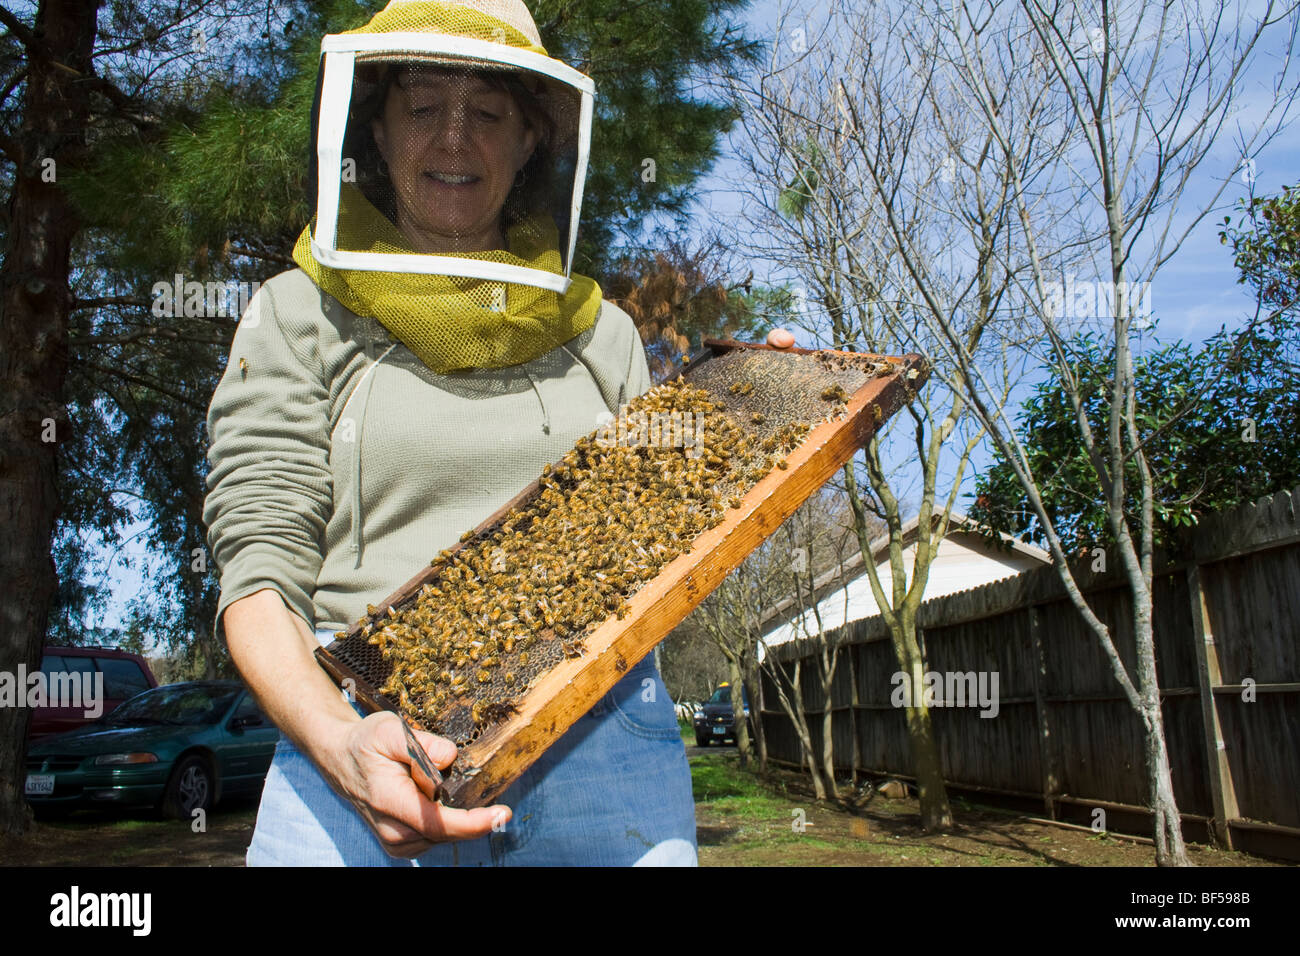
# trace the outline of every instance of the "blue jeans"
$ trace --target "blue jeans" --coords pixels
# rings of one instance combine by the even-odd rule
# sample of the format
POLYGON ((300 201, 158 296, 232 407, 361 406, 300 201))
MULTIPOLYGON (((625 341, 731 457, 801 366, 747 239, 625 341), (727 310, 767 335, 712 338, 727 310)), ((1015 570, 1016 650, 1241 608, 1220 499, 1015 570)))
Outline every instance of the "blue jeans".
MULTIPOLYGON (((510 806, 514 815, 502 831, 475 840, 437 845, 413 860, 390 857, 353 807, 326 784, 313 763, 282 735, 266 780, 247 860, 249 866, 285 865, 434 866, 475 865, 697 865, 694 810, 690 772, 672 701, 649 655, 578 721, 495 802, 510 806)), ((321 641, 333 640, 332 632, 318 631, 321 641)))

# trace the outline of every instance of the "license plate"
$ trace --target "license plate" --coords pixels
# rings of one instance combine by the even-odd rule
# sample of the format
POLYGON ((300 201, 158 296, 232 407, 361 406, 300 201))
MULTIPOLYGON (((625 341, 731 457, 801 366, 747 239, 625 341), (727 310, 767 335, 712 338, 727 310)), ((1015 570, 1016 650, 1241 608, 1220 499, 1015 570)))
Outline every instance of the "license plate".
POLYGON ((717 726, 713 728, 713 733, 719 735, 726 735, 726 728, 723 726, 717 726))
POLYGON ((50 774, 29 774, 26 779, 25 790, 26 795, 53 795, 56 775, 50 774))

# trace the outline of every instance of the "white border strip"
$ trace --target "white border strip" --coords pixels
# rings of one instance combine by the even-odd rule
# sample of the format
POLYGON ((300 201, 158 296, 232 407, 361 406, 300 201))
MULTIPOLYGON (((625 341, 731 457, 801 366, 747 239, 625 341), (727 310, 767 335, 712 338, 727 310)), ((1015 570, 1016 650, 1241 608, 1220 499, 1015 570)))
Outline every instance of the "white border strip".
POLYGON ((349 114, 353 83, 354 54, 346 52, 326 56, 318 121, 317 164, 318 197, 317 222, 311 247, 333 252, 335 245, 341 183, 342 146, 349 114))
POLYGON ((414 253, 384 253, 341 251, 321 245, 313 239, 310 244, 313 257, 324 266, 349 270, 445 275, 541 287, 562 294, 567 293, 572 282, 569 277, 548 271, 485 260, 468 259, 461 257, 414 253))
POLYGON ((584 92, 581 99, 578 142, 578 155, 575 168, 575 174, 569 230, 568 253, 564 260, 566 275, 570 272, 576 246, 577 230, 588 166, 593 110, 593 96, 584 92))
POLYGON ((332 52, 396 53, 415 52, 438 53, 464 56, 476 59, 500 62, 543 74, 566 83, 587 95, 594 95, 594 82, 591 78, 556 59, 522 48, 469 37, 411 31, 367 34, 333 34, 322 37, 321 53, 332 52))

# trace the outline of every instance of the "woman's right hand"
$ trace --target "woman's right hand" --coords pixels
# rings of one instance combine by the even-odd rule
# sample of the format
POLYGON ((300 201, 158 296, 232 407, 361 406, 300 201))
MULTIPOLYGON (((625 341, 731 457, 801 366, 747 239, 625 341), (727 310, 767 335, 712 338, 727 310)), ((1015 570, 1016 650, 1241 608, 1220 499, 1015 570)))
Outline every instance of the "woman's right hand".
MULTIPOLYGON (((501 805, 465 811, 432 802, 419 790, 413 778, 400 717, 386 711, 361 718, 316 661, 314 653, 319 644, 303 619, 289 610, 277 590, 267 588, 232 602, 223 614, 226 642, 235 664, 264 711, 278 727, 314 763, 334 790, 352 803, 390 856, 414 857, 439 842, 477 838, 491 832, 494 821, 507 822, 512 811, 501 805)), ((432 761, 442 770, 456 758, 454 743, 423 731, 414 731, 432 761)))
MULTIPOLYGON (((405 733, 398 715, 382 711, 340 727, 338 747, 322 749, 318 766, 332 787, 352 803, 389 855, 396 857, 413 857, 422 854, 437 843, 478 838, 505 824, 511 817, 511 810, 503 805, 467 810, 449 808, 429 800, 412 778, 405 733)), ((456 759, 457 747, 448 740, 417 729, 414 734, 438 769, 445 769, 456 759)))

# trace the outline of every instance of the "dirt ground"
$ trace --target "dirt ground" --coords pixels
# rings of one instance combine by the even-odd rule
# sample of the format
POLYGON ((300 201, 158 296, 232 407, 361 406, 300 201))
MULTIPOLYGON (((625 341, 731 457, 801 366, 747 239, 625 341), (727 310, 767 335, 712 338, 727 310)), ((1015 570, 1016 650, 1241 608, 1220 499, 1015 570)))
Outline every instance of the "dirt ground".
MULTIPOLYGON (((955 826, 952 832, 926 836, 919 825, 919 806, 915 797, 891 801, 877 794, 859 808, 847 809, 817 803, 806 775, 777 771, 761 782, 739 770, 736 749, 687 747, 695 786, 697 836, 701 866, 1155 866, 1153 846, 1114 835, 1080 831, 1031 821, 1026 815, 951 798, 955 826)), ((1190 862, 1198 866, 1278 866, 1278 862, 1189 843, 1190 862)))
MULTIPOLYGON (((955 830, 931 837, 920 832, 916 799, 889 800, 877 795, 860 808, 848 810, 816 802, 804 776, 780 772, 763 781, 739 770, 735 748, 699 748, 687 747, 693 773, 700 864, 713 866, 1154 866, 1153 847, 1110 835, 1078 831, 1032 822, 1018 813, 953 800, 955 830)), ((0 864, 23 866, 242 866, 256 818, 256 800, 229 802, 208 815, 206 832, 194 833, 188 823, 165 821, 146 813, 78 813, 63 819, 40 821, 23 838, 0 840, 0 864)), ((1190 861, 1199 866, 1274 866, 1276 861, 1189 844, 1190 861)))
POLYGON ((38 820, 30 831, 21 838, 0 838, 0 865, 25 866, 243 866, 256 819, 257 799, 228 800, 208 814, 206 832, 194 832, 189 822, 164 820, 148 811, 85 811, 50 820, 38 820))

